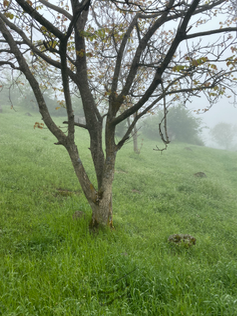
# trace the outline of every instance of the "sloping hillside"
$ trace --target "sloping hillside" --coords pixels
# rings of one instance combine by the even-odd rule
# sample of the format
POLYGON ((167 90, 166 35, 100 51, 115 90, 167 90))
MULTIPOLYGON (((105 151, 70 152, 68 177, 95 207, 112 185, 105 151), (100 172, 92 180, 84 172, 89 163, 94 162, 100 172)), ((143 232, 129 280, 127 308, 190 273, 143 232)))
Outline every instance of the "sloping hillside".
MULTIPOLYGON (((0 314, 4 316, 15 315, 132 315, 136 316, 145 315, 196 315, 237 315, 237 260, 237 201, 237 153, 181 144, 172 144, 162 154, 153 150, 157 143, 145 139, 140 155, 133 153, 131 143, 127 144, 117 155, 113 199, 115 230, 105 230, 95 234, 89 232, 90 209, 82 193, 66 152, 62 147, 53 145, 54 137, 45 129, 33 129, 35 122, 40 122, 40 115, 27 116, 21 111, 16 112, 5 108, 0 115, 0 257, 0 314), (192 246, 186 243, 177 244, 167 241, 171 234, 188 234, 196 238, 196 244, 192 246), (85 215, 75 221, 72 215, 77 211, 84 211, 85 215), (201 173, 205 173, 206 177, 197 176, 201 173)), ((86 131, 77 130, 77 139, 82 145, 81 154, 91 178, 95 178, 90 159, 89 145, 86 131)), ((58 125, 63 120, 57 117, 58 125)))

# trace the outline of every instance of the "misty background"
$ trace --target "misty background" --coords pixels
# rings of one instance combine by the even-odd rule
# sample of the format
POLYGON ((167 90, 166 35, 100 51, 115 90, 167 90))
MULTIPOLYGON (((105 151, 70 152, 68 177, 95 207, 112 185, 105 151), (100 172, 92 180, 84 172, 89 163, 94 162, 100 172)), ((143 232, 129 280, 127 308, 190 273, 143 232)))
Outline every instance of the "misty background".
MULTIPOLYGON (((221 149, 225 149, 224 143, 222 147, 216 143, 212 138, 211 131, 217 124, 222 123, 226 123, 232 125, 232 127, 237 127, 237 105, 233 103, 233 98, 228 99, 228 98, 223 97, 220 101, 212 106, 207 112, 198 114, 194 111, 192 115, 202 118, 203 126, 207 126, 202 131, 201 136, 205 144, 205 146, 215 148, 221 149)), ((209 104, 203 97, 198 100, 194 99, 192 103, 187 105, 188 108, 193 111, 200 109, 208 108, 209 104)), ((237 150, 237 133, 233 142, 233 150, 237 150)))
MULTIPOLYGON (((233 96, 229 98, 223 96, 218 102, 210 107, 211 106, 204 95, 200 97, 194 97, 191 101, 186 103, 185 107, 194 118, 200 122, 200 129, 199 136, 205 146, 213 148, 237 151, 237 106, 236 101, 233 96), (226 123, 226 128, 223 133, 222 141, 218 143, 218 141, 213 138, 213 130, 219 123, 223 123, 222 129, 226 123), (207 111, 202 111, 205 109, 210 109, 207 111)), ((16 107, 21 106, 30 112, 38 112, 38 106, 34 96, 30 89, 29 84, 21 77, 18 86, 13 87, 10 92, 10 102, 9 99, 9 86, 14 85, 14 82, 9 84, 9 75, 8 77, 8 81, 1 76, 0 79, 0 112, 1 110, 1 106, 7 105, 16 107)), ((66 111, 62 104, 54 93, 49 89, 43 93, 49 109, 50 114, 56 116, 61 116, 66 117, 66 111)), ((75 117, 78 119, 80 117, 84 117, 81 101, 75 94, 72 99, 75 117)), ((218 27, 222 21, 217 17, 211 21, 213 29, 218 27)), ((161 117, 157 117, 157 138, 159 138, 158 125, 160 122, 161 117)), ((142 132, 146 118, 141 120, 140 131, 142 132)), ((172 104, 172 107, 176 107, 182 105, 182 101, 172 104)), ((204 38, 202 42, 208 42, 208 39, 204 38)), ((169 113, 166 120, 169 121, 169 113)), ((203 25, 203 32, 205 29, 205 25, 203 25)), ((212 35, 217 38, 218 38, 218 35, 212 35)), ((171 141, 176 141, 172 138, 171 136, 171 141)), ((195 21, 195 16, 192 21, 195 21)))
MULTIPOLYGON (((172 139, 172 132, 169 136, 172 142, 177 140, 198 145, 203 145, 214 148, 236 151, 237 149, 237 108, 234 102, 233 97, 229 98, 224 97, 210 108, 210 105, 204 97, 199 98, 193 98, 192 102, 187 102, 185 106, 183 105, 181 101, 174 104, 169 109, 169 111, 174 107, 180 106, 187 110, 186 112, 190 115, 190 122, 186 121, 180 122, 179 128, 184 127, 184 133, 186 132, 188 138, 176 139, 172 139), (198 134, 202 142, 191 141, 188 134, 187 123, 193 125, 193 129, 199 130, 198 134), (213 136, 213 132, 217 125, 221 125, 218 134, 223 134, 218 136, 219 142, 213 136), (195 128, 195 120, 198 122, 199 126, 195 128), (203 110, 209 108, 208 112, 203 110)), ((14 106, 13 111, 20 107, 32 114, 38 111, 38 106, 33 94, 30 90, 30 88, 25 81, 21 88, 20 92, 16 86, 10 92, 10 100, 9 97, 9 85, 3 85, 0 94, 0 110, 4 111, 4 106, 14 106)), ((66 109, 62 106, 60 106, 53 93, 51 93, 49 88, 44 95, 46 101, 50 112, 53 116, 59 116, 66 117, 66 109)), ((145 134, 146 124, 147 126, 146 120, 152 119, 155 124, 150 132, 154 134, 150 137, 155 141, 159 139, 158 125, 162 118, 162 106, 158 112, 161 115, 150 115, 143 119, 140 125, 139 133, 145 134)), ((84 115, 80 98, 74 96, 72 99, 74 110, 76 117, 83 117, 84 115)), ((171 112, 167 115, 167 120, 172 126, 172 122, 175 122, 171 112)), ((123 132, 121 129, 121 135, 117 135, 122 137, 123 132)))

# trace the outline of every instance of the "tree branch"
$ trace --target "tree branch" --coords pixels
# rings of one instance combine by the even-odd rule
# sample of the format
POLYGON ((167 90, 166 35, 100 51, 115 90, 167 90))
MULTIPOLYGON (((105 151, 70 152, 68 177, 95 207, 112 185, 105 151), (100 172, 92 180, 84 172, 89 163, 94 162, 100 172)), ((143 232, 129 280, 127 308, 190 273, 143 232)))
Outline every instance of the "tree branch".
POLYGON ((225 28, 213 30, 201 32, 190 34, 185 36, 185 39, 190 39, 192 38, 206 36, 216 34, 227 32, 235 32, 237 31, 237 27, 227 27, 229 28, 225 28))
POLYGON ((59 129, 50 116, 38 83, 34 76, 31 72, 23 56, 9 31, 6 27, 3 21, 0 16, 0 29, 3 36, 7 42, 10 47, 11 51, 15 56, 18 62, 20 70, 23 72, 30 84, 34 93, 39 106, 40 113, 41 113, 44 119, 44 121, 46 125, 52 133, 61 143, 65 143, 66 137, 64 133, 59 129))
POLYGON ((138 46, 134 57, 132 63, 129 73, 127 77, 126 82, 121 92, 117 98, 116 99, 116 106, 115 111, 116 113, 119 109, 119 108, 123 102, 125 96, 127 95, 130 88, 132 84, 136 74, 139 66, 139 62, 141 55, 145 48, 149 40, 155 32, 166 20, 168 14, 172 8, 174 3, 174 0, 170 0, 167 6, 165 11, 160 18, 157 19, 157 20, 147 32, 143 38, 141 40, 138 46))
POLYGON ((139 15, 137 14, 133 19, 133 20, 130 24, 125 34, 124 34, 122 42, 119 49, 116 61, 116 65, 114 71, 111 90, 111 97, 114 98, 114 94, 117 89, 118 82, 120 70, 121 68, 121 64, 125 48, 126 44, 133 29, 137 22, 139 15))
POLYGON ((59 52, 60 54, 62 67, 61 70, 63 86, 63 90, 65 98, 66 106, 68 117, 68 138, 70 138, 71 142, 74 141, 74 135, 75 131, 74 124, 74 117, 71 99, 70 92, 69 81, 67 69, 67 46, 68 40, 72 32, 73 28, 81 14, 83 10, 88 10, 88 7, 90 3, 90 0, 84 0, 84 1, 81 6, 80 5, 76 11, 75 11, 72 19, 68 28, 66 35, 60 41, 59 52))
POLYGON ((17 70, 21 70, 19 66, 18 68, 14 63, 7 61, 0 61, 0 66, 5 65, 10 65, 11 67, 12 68, 17 70))
POLYGON ((57 27, 56 27, 46 19, 33 8, 27 2, 23 0, 16 0, 16 1, 26 13, 27 13, 33 18, 46 28, 46 29, 57 37, 57 38, 62 39, 65 35, 60 31, 59 31, 57 27))
MULTIPOLYGON (((58 69, 61 69, 62 66, 61 63, 55 60, 54 60, 48 56, 42 51, 40 50, 32 43, 24 32, 14 24, 7 19, 2 13, 0 13, 0 17, 10 28, 16 32, 22 37, 23 41, 24 42, 15 41, 15 43, 20 45, 25 44, 29 46, 33 53, 37 55, 49 64, 53 66, 58 69)), ((67 67, 67 71, 72 80, 74 77, 75 79, 75 74, 68 68, 67 67)))
MULTIPOLYGON (((74 121, 74 125, 85 129, 88 129, 86 125, 84 124, 79 123, 75 122, 74 121)), ((67 121, 63 121, 63 124, 69 124, 69 122, 67 121)))
POLYGON ((72 20, 72 15, 67 11, 63 9, 56 5, 51 4, 51 3, 45 0, 39 0, 39 2, 40 2, 49 8, 52 9, 57 12, 62 14, 70 20, 72 20))
MULTIPOLYGON (((185 33, 188 23, 200 0, 193 0, 193 1, 184 18, 170 47, 164 59, 159 68, 157 68, 154 78, 148 89, 146 91, 144 95, 137 104, 123 112, 120 116, 116 117, 113 121, 113 124, 117 125, 120 122, 136 112, 142 107, 152 94, 157 87, 162 81, 161 77, 171 60, 177 48, 180 43, 185 37, 186 33, 185 33)), ((126 95, 126 89, 123 89, 121 94, 121 96, 124 91, 124 95, 126 95)))

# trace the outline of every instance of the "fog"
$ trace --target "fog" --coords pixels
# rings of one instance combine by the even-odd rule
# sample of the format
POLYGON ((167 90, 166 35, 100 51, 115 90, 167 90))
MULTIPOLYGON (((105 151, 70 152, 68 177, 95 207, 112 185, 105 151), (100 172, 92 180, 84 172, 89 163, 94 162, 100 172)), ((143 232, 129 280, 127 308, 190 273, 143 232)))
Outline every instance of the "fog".
MULTIPOLYGON (((237 125, 237 105, 233 105, 233 98, 228 99, 223 97, 219 102, 215 104, 205 113, 195 114, 197 112, 194 112, 194 115, 198 115, 198 117, 201 117, 203 122, 203 126, 208 127, 203 129, 202 137, 204 141, 206 146, 216 148, 220 148, 212 139, 210 134, 210 130, 217 124, 222 122, 227 123, 233 125, 237 125)), ((195 110, 208 108, 211 105, 203 98, 196 98, 191 101, 193 102, 186 105, 191 110, 195 111, 195 110)), ((237 144, 234 146, 237 147, 237 144)))
MULTIPOLYGON (((221 122, 228 123, 228 124, 237 125, 237 104, 236 107, 233 104, 233 98, 228 99, 228 98, 223 97, 218 103, 213 105, 207 112, 203 113, 201 110, 199 114, 193 112, 194 115, 202 118, 204 128, 202 134, 202 138, 206 146, 216 148, 221 148, 212 139, 210 132, 213 127, 217 124, 221 122)), ((187 108, 193 111, 201 109, 209 108, 210 104, 208 102, 204 97, 199 98, 195 97, 191 102, 186 104, 187 108)), ((227 16, 223 15, 221 16, 213 17, 208 20, 208 29, 214 29, 220 27, 219 23, 227 18, 227 16)), ((207 25, 203 24, 204 25, 198 25, 198 31, 206 31, 207 25)), ((202 39, 202 43, 209 44, 209 37, 205 37, 202 39)), ((180 44, 179 49, 186 49, 187 42, 180 44)), ((194 25, 198 18, 196 17, 192 17, 192 24, 194 25)), ((215 37, 216 41, 219 37, 219 35, 212 35, 212 42, 215 37)), ((191 29, 190 33, 195 33, 196 29, 194 26, 191 29)), ((234 147, 237 149, 237 136, 236 138, 236 142, 234 147)), ((171 29, 176 25, 171 23, 171 29)), ((38 38, 38 34, 36 32, 34 37, 38 38)), ((227 52, 226 57, 229 56, 227 52)), ((189 44, 191 45, 192 40, 189 44)))
MULTIPOLYGON (((208 127, 203 129, 202 136, 206 146, 216 148, 220 148, 212 139, 210 133, 210 129, 214 127, 217 124, 221 122, 231 124, 237 126, 237 102, 235 105, 234 103, 233 93, 231 98, 223 97, 215 104, 210 108, 210 110, 204 113, 196 114, 193 115, 198 115, 202 118, 203 122, 203 126, 208 127)), ((204 96, 199 98, 196 97, 191 100, 192 103, 187 103, 187 108, 191 110, 195 110, 208 108, 211 106, 204 96)), ((208 21, 208 28, 211 29, 219 28, 222 22, 223 23, 227 17, 225 14, 219 16, 213 17, 208 21)), ((206 31, 207 25, 203 24, 202 26, 198 25, 199 31, 206 31)), ((209 43, 209 37, 202 38, 202 43, 209 43)), ((214 38, 218 39, 219 35, 211 35, 212 41, 214 38)), ((228 50, 224 55, 228 58, 231 54, 228 50)), ((225 67, 225 63, 219 63, 224 69, 225 67)), ((237 135, 236 138, 236 142, 234 147, 235 147, 237 151, 237 135)), ((237 37, 237 32, 233 36, 237 37)), ((237 89, 235 89, 236 94, 237 93, 237 89)), ((192 33, 193 29, 189 32, 192 33)), ((194 16, 192 19, 196 19, 194 16)), ((232 93, 228 93, 229 95, 232 93)), ((237 81, 236 86, 237 88, 237 81)))

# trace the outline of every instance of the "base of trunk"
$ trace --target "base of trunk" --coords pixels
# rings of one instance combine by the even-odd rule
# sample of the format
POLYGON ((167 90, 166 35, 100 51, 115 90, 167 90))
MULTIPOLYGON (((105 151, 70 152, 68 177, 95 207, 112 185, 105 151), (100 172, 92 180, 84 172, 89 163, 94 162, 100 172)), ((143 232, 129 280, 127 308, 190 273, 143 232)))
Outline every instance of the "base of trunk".
POLYGON ((110 227, 108 228, 113 229, 114 229, 113 222, 112 220, 108 222, 108 224, 106 226, 101 224, 101 223, 96 222, 98 221, 93 221, 93 220, 92 218, 89 224, 89 229, 91 232, 95 232, 101 229, 102 228, 110 227))
POLYGON ((113 224, 112 207, 112 199, 110 195, 110 198, 100 200, 98 204, 94 204, 94 202, 91 206, 92 210, 92 218, 89 225, 91 229, 96 229, 100 227, 100 226, 105 227, 109 227, 113 228, 113 224))

